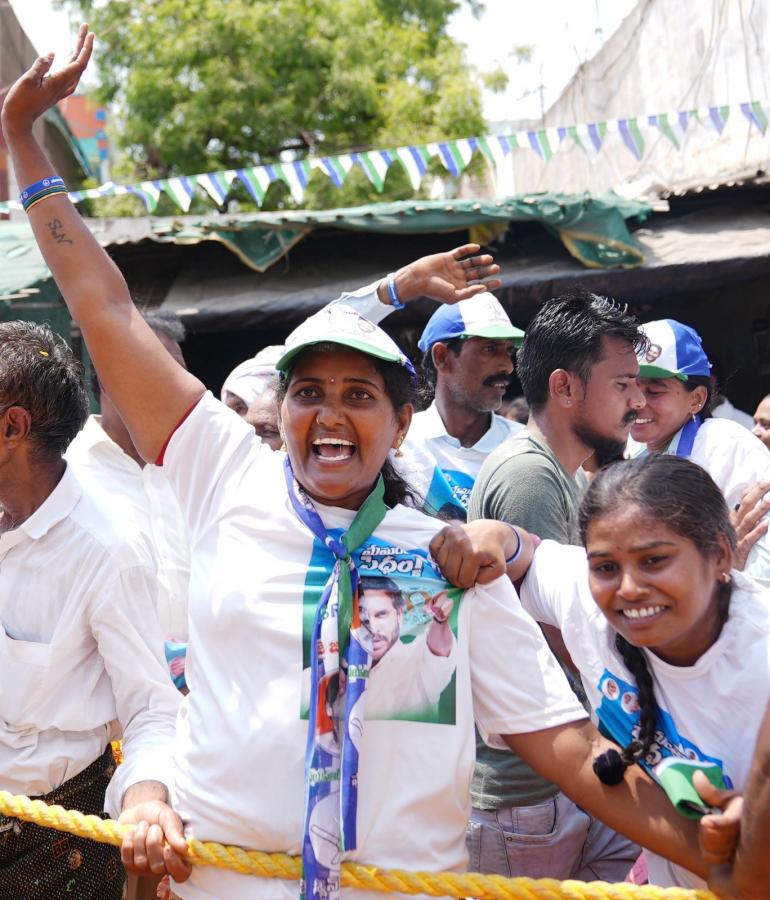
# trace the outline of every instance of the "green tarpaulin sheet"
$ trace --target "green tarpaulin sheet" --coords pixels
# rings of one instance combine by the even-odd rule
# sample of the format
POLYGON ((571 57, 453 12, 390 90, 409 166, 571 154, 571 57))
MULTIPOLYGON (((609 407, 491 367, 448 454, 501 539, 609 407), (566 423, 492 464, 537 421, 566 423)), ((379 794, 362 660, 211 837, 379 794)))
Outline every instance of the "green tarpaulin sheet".
MULTIPOLYGON (((632 268, 643 263, 643 254, 628 229, 628 220, 644 221, 652 209, 644 202, 628 201, 611 194, 600 197, 549 194, 532 194, 497 200, 406 201, 320 211, 286 211, 194 217, 111 220, 86 220, 102 246, 147 240, 192 245, 209 240, 223 243, 248 267, 263 273, 309 232, 321 228, 386 233, 442 233, 468 231, 481 242, 504 229, 509 222, 538 222, 561 240, 569 252, 589 268, 619 267, 632 268)), ((0 295, 16 292, 50 278, 27 223, 0 222, 0 295)))

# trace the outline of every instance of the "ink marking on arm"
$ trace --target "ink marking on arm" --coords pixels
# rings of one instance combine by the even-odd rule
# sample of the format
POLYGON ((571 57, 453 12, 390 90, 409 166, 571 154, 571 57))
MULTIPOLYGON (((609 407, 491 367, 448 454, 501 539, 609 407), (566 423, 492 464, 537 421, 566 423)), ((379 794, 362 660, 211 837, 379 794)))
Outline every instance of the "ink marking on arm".
POLYGON ((74 244, 73 240, 67 237, 63 229, 63 223, 57 218, 45 223, 54 240, 60 244, 66 243, 69 244, 74 244))

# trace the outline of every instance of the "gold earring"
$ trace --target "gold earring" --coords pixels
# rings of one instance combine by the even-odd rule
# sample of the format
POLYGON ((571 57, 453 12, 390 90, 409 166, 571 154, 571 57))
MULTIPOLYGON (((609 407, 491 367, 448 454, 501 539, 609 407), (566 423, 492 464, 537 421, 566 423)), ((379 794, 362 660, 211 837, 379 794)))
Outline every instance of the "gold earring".
POLYGON ((394 456, 397 458, 403 458, 404 455, 401 449, 401 445, 403 442, 403 438, 400 438, 398 442, 394 456))
POLYGON ((731 576, 729 572, 721 572, 719 578, 722 583, 728 584, 731 580, 731 576))

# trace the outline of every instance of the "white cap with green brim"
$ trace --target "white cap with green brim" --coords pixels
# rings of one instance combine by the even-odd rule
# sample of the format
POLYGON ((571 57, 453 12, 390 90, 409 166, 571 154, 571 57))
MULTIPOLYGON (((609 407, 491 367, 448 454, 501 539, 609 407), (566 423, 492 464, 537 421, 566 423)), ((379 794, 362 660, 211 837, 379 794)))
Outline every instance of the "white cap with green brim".
POLYGON ((700 335, 691 327, 672 319, 665 319, 647 323, 641 327, 649 342, 647 350, 638 356, 640 367, 640 377, 654 379, 677 378, 686 382, 689 376, 710 376, 711 367, 702 345, 700 335))
POLYGON ((414 367, 409 359, 383 330, 362 316, 353 308, 341 303, 334 303, 308 318, 290 334, 286 340, 284 353, 275 365, 276 369, 286 375, 294 359, 303 350, 314 345, 328 343, 337 344, 385 361, 402 365, 413 375, 414 367))

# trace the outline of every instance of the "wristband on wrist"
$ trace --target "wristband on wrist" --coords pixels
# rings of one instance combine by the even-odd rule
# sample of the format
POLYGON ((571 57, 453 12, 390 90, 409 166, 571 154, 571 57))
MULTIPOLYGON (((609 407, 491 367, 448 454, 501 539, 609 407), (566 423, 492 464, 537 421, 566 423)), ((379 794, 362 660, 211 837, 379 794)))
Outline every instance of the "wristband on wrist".
POLYGON ((387 280, 388 290, 392 305, 396 310, 405 308, 405 304, 399 299, 395 284, 395 277, 394 273, 389 273, 387 276, 387 280))
POLYGON ((53 175, 34 183, 23 190, 19 197, 19 201, 22 205, 26 212, 35 205, 48 197, 63 193, 67 193, 67 188, 63 178, 57 175, 53 175))
POLYGON ((521 554, 523 547, 523 542, 518 529, 509 523, 505 523, 512 529, 517 539, 517 545, 514 553, 505 559, 505 564, 507 568, 516 561, 521 554))

